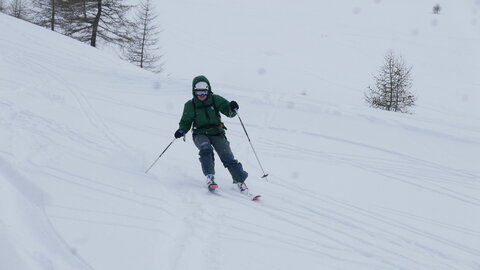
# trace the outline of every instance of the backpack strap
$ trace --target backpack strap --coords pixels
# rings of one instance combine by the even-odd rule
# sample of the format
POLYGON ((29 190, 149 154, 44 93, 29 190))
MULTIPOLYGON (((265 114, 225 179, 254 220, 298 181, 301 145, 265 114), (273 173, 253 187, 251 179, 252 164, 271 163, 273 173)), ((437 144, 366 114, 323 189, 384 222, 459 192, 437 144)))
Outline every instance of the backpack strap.
POLYGON ((219 111, 215 103, 215 97, 212 93, 212 105, 221 123, 221 116, 219 111))

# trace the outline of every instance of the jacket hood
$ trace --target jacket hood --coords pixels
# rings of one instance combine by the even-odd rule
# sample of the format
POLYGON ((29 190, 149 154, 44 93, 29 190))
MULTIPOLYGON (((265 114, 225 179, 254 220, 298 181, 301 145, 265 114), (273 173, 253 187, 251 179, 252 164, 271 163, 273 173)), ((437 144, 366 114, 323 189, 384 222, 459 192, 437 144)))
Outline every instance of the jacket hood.
POLYGON ((192 82, 192 96, 193 94, 195 98, 195 96, 193 92, 195 88, 195 85, 199 82, 206 82, 208 86, 209 96, 213 93, 211 87, 209 80, 203 75, 199 75, 194 78, 192 82))

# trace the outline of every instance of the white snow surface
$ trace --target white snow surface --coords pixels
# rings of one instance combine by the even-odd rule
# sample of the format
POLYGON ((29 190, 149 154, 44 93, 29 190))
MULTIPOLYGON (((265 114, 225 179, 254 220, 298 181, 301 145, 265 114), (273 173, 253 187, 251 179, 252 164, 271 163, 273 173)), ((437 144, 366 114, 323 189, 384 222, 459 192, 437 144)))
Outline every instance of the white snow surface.
POLYGON ((157 0, 165 67, 163 75, 150 74, 100 50, 0 13, 0 270, 90 269, 195 270, 296 269, 480 269, 480 51, 480 1, 416 1, 412 0, 370 1, 285 1, 157 0), (269 173, 268 181, 260 178, 262 173, 238 118, 224 118, 233 151, 250 175, 247 181, 252 192, 263 195, 261 202, 252 202, 232 188, 230 176, 217 157, 218 194, 207 192, 191 136, 174 142, 148 174, 144 172, 172 140, 185 103, 191 96, 191 78, 203 73, 211 80, 213 91, 240 104, 240 114, 265 170, 269 173), (371 109, 363 103, 363 94, 382 63, 384 54, 391 49, 402 55, 411 67, 418 101, 414 114, 402 114, 371 109), (437 2, 443 7, 441 14, 432 14, 432 8, 437 2))

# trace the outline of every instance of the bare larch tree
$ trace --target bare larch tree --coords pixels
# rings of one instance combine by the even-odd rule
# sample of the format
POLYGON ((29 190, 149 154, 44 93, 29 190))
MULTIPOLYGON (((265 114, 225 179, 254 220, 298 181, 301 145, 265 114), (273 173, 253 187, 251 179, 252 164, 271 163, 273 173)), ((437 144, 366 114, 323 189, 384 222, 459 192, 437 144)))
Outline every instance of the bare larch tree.
POLYGON ((30 12, 29 7, 27 1, 23 0, 12 0, 8 6, 7 7, 7 13, 12 16, 23 20, 29 21, 30 17, 30 12))
POLYGON ((124 54, 127 60, 142 68, 158 73, 162 71, 162 66, 159 62, 161 57, 159 54, 159 28, 156 22, 158 15, 155 14, 151 0, 141 0, 139 5, 138 5, 136 14, 132 28, 132 34, 133 40, 124 48, 124 54))
POLYGON ((62 29, 63 33, 74 38, 87 43, 96 48, 98 39, 106 41, 108 43, 113 43, 121 46, 132 39, 129 34, 130 22, 126 16, 131 6, 124 4, 124 0, 63 0, 59 6, 62 15, 57 20, 62 29))
POLYGON ((58 6, 61 4, 62 0, 32 0, 33 10, 33 16, 34 14, 33 22, 38 25, 49 28, 53 31, 55 31, 57 12, 58 6))
POLYGON ((402 57, 398 57, 391 51, 386 54, 384 66, 383 64, 378 75, 373 77, 375 82, 373 87, 369 86, 368 91, 365 95, 365 100, 371 107, 378 108, 390 111, 409 113, 411 107, 415 106, 416 96, 410 90, 412 86, 411 72, 412 68, 406 66, 402 57))

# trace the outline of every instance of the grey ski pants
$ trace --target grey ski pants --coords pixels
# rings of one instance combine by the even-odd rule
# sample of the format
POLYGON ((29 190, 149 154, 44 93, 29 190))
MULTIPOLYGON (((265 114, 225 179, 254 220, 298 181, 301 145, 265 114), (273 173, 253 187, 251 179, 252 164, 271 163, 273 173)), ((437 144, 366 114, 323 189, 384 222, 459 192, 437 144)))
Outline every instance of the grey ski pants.
POLYGON ((193 139, 194 143, 199 150, 199 158, 204 175, 215 174, 214 158, 214 154, 213 150, 214 148, 223 164, 229 171, 231 175, 234 182, 244 182, 248 176, 247 172, 243 170, 242 164, 235 159, 230 147, 230 143, 229 142, 224 134, 214 136, 210 135, 197 134, 193 135, 193 139))

